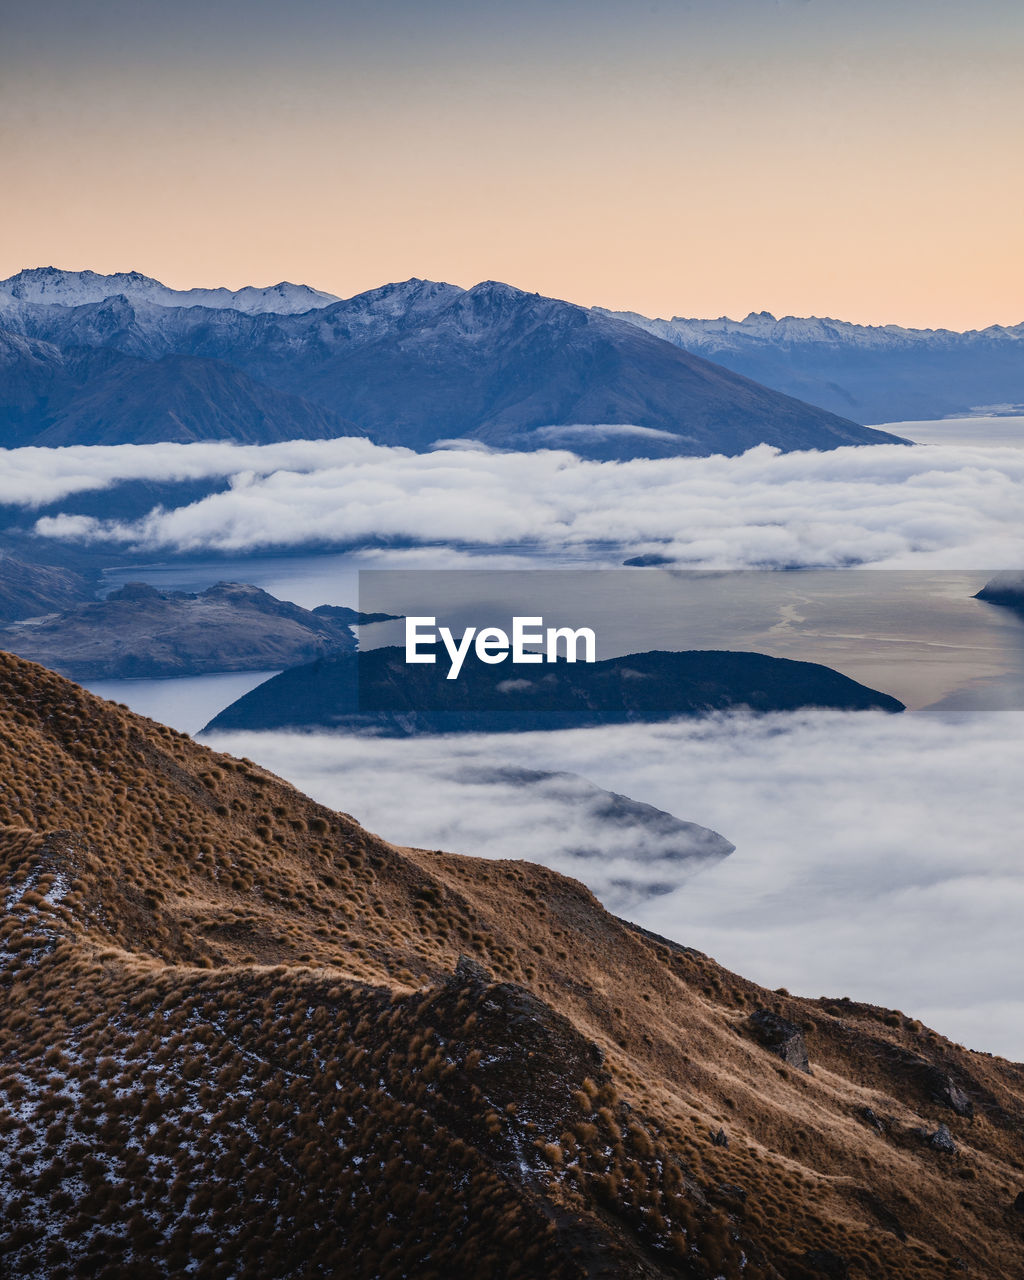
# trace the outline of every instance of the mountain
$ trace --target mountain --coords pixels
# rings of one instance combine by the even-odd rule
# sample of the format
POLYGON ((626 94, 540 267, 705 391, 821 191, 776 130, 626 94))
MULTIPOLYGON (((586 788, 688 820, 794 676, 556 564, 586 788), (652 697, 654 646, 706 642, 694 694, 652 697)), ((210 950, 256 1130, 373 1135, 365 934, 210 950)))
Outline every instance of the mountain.
POLYGON ((1024 1269, 1019 1135, 1024 1124, 1024 1068, 950 1043, 905 1014, 844 999, 803 1000, 757 987, 697 952, 611 917, 582 885, 526 861, 495 862, 391 845, 259 769, 98 699, 38 666, 0 654, 0 876, 6 911, 0 929, 0 1256, 6 1280, 68 1280, 76 1276, 367 1280, 389 1276, 574 1280, 814 1280, 840 1276, 925 1280, 969 1274, 1012 1280, 1024 1269))
POLYGON ((509 669, 503 664, 485 664, 471 654, 456 679, 448 680, 446 663, 409 665, 402 649, 386 647, 353 654, 338 654, 279 673, 222 710, 203 731, 315 728, 396 736, 455 732, 521 732, 636 722, 653 723, 745 706, 758 713, 814 707, 903 711, 903 704, 819 664, 728 651, 646 652, 590 663, 559 663, 509 669))
POLYGON ((0 621, 38 615, 66 609, 93 596, 96 583, 92 577, 74 568, 42 563, 14 554, 0 544, 0 621))
MULTIPOLYGON (((0 299, 0 321, 14 336, 49 344, 61 351, 115 352, 149 362, 184 356, 218 363, 360 428, 380 443, 426 449, 440 439, 461 439, 507 449, 570 448, 584 456, 605 459, 737 453, 764 441, 783 449, 825 448, 898 439, 767 389, 610 316, 489 281, 469 289, 414 279, 300 314, 244 313, 228 308, 163 306, 118 295, 74 306, 0 299)), ((105 418, 104 388, 88 405, 88 423, 105 418)), ((70 436, 78 430, 72 409, 67 410, 70 436)))
POLYGON ((1006 572, 995 576, 976 594, 975 598, 1004 607, 1024 618, 1024 572, 1006 572))
MULTIPOLYGON (((296 665, 333 652, 356 649, 350 626, 276 598, 251 585, 222 582, 200 593, 162 592, 142 582, 124 585, 103 600, 0 627, 0 648, 30 659, 77 680, 173 677, 232 671, 264 670, 296 665)), ((357 613, 352 622, 364 620, 357 613)))
POLYGON ((633 312, 602 312, 628 322, 675 345, 785 393, 863 422, 895 422, 967 415, 979 411, 1024 413, 1024 323, 1013 327, 993 326, 979 331, 917 330, 894 325, 863 326, 832 319, 776 317, 767 312, 752 313, 744 319, 651 319, 633 312))
POLYGON ((128 355, 104 345, 64 347, 0 330, 0 446, 145 443, 229 439, 244 443, 362 434, 359 429, 323 408, 257 381, 229 363, 196 357, 170 354, 152 360, 128 355))
POLYGON ((100 302, 111 296, 122 296, 131 301, 167 307, 198 306, 229 309, 249 313, 272 312, 278 314, 300 313, 338 301, 337 296, 304 286, 284 282, 264 288, 250 286, 234 291, 223 288, 198 288, 175 290, 136 271, 104 275, 89 271, 67 271, 52 267, 24 269, 0 283, 0 297, 28 303, 70 306, 100 302))

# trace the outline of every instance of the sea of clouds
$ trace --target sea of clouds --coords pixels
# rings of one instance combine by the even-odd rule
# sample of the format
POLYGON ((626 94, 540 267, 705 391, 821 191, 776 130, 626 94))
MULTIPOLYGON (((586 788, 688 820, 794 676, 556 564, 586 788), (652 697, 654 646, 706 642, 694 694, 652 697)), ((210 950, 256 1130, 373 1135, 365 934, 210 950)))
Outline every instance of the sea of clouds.
POLYGON ((660 553, 686 565, 716 568, 872 564, 895 568, 1015 568, 1024 563, 1024 449, 962 445, 848 447, 827 452, 782 453, 764 444, 738 456, 593 463, 561 450, 503 454, 482 449, 441 449, 425 454, 345 439, 255 446, 216 444, 33 448, 5 451, 0 462, 0 502, 21 507, 31 520, 31 509, 129 480, 223 479, 231 487, 183 507, 154 510, 140 519, 124 521, 63 513, 39 518, 32 526, 42 538, 169 551, 236 553, 382 540, 453 547, 522 547, 594 553, 598 562, 618 563, 623 554, 660 553))
MULTIPOLYGON (((203 739, 216 747, 255 759, 328 805, 344 810, 395 842, 491 857, 532 859, 585 879, 612 908, 662 935, 699 948, 748 978, 806 995, 843 995, 902 1009, 962 1043, 1024 1061, 1024 1002, 1016 960, 1024 908, 1024 864, 1019 857, 1020 778, 1024 772, 1024 712, 950 716, 811 711, 755 718, 739 715, 653 726, 623 726, 561 733, 373 741, 320 734, 216 734, 203 739), (736 845, 735 853, 695 873, 686 862, 675 866, 677 889, 624 901, 614 882, 630 859, 599 821, 587 833, 588 810, 559 788, 524 793, 514 786, 480 786, 480 771, 518 767, 569 771, 721 833, 736 845), (567 844, 593 850, 589 866, 567 855, 567 844)), ((673 870, 663 862, 657 873, 662 882, 673 870)))
MULTIPOLYGON (((749 978, 806 994, 841 994, 902 1008, 966 1044, 1024 1059, 1024 1003, 1014 962, 1024 908, 1024 869, 1019 858, 1024 712, 959 716, 808 713, 528 735, 401 741, 289 735, 217 735, 214 745, 258 760, 326 803, 348 811, 392 840, 486 856, 531 858, 582 877, 612 906, 659 933, 700 948, 749 978), (622 896, 634 833, 611 831, 587 787, 561 783, 524 789, 495 777, 497 767, 569 772, 723 834, 736 852, 701 871, 653 851, 648 887, 679 879, 668 893, 622 896)), ((737 456, 598 464, 559 450, 520 454, 451 447, 425 454, 342 439, 259 446, 212 444, 15 449, 0 456, 0 503, 16 506, 40 537, 166 554, 180 551, 234 555, 383 541, 405 545, 411 562, 434 568, 471 560, 501 563, 510 550, 563 556, 597 566, 650 552, 702 568, 866 565, 916 569, 1019 569, 1024 563, 1024 449, 957 442, 782 454, 764 445, 737 456), (126 481, 224 480, 224 492, 127 522, 33 510, 126 481)))

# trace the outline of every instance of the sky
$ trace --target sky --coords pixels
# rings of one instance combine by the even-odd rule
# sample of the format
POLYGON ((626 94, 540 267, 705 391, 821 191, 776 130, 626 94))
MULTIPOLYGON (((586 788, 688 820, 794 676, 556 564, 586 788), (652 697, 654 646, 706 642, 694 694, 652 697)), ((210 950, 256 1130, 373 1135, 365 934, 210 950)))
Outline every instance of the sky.
POLYGON ((665 315, 741 317, 751 310, 958 329, 1024 322, 1024 8, 1015 0, 511 0, 203 0, 41 0, 33 5, 0 0, 0 150, 8 194, 0 214, 0 278, 27 266, 143 271, 177 287, 304 282, 342 296, 413 275, 467 285, 490 278, 580 303, 665 315))

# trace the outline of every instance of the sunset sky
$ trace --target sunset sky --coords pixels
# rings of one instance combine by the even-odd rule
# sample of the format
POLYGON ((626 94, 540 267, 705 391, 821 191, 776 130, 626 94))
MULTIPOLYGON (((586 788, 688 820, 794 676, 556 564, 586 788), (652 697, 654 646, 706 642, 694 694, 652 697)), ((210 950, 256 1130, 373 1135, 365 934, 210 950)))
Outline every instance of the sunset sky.
POLYGON ((344 296, 412 275, 468 285, 488 277, 579 302, 665 315, 817 314, 864 322, 964 328, 1024 322, 1024 7, 1019 0, 566 0, 218 0, 39 0, 31 5, 0 0, 0 125, 4 186, 0 226, 0 277, 29 265, 143 271, 176 286, 302 281, 344 296))

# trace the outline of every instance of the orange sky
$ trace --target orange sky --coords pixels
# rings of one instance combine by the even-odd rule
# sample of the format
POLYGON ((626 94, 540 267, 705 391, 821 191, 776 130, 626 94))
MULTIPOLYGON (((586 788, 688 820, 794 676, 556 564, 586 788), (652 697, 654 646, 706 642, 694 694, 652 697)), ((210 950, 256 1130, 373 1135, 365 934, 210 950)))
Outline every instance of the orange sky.
POLYGON ((615 0, 477 0, 248 3, 158 5, 44 3, 3 20, 0 90, 5 197, 0 208, 0 277, 29 265, 143 271, 176 286, 302 281, 344 296, 412 274, 467 285, 488 277, 580 302, 663 315, 826 314, 862 322, 965 328, 1024 320, 1024 6, 999 0, 911 0, 885 5, 872 0, 677 0, 630 7, 615 0))

